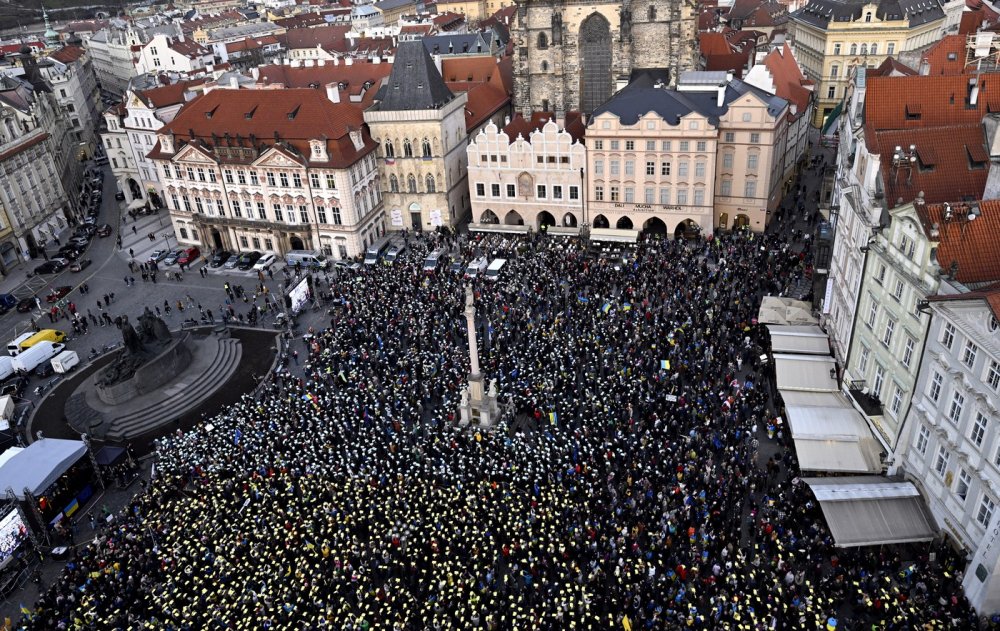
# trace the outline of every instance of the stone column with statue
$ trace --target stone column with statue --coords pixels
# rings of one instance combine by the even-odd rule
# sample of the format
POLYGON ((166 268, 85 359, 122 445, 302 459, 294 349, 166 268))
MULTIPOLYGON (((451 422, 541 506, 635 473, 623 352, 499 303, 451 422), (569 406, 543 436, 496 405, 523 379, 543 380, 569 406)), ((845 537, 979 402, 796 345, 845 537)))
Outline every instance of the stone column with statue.
POLYGON ((484 387, 484 380, 480 370, 476 329, 476 313, 472 288, 470 284, 466 289, 466 304, 464 312, 466 319, 469 347, 470 361, 470 369, 468 389, 463 392, 460 407, 460 425, 490 427, 495 423, 498 417, 497 392, 495 381, 491 384, 488 393, 484 387))

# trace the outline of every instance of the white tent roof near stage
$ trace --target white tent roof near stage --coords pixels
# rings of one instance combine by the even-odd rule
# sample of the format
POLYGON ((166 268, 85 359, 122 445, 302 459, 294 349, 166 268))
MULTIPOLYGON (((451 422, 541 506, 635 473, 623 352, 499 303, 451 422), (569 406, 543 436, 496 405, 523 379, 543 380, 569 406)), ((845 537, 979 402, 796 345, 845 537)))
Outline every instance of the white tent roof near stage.
POLYGON ((86 454, 87 449, 83 441, 43 438, 18 452, 0 465, 0 492, 5 492, 8 488, 12 489, 18 500, 25 500, 25 488, 32 494, 41 494, 86 454))

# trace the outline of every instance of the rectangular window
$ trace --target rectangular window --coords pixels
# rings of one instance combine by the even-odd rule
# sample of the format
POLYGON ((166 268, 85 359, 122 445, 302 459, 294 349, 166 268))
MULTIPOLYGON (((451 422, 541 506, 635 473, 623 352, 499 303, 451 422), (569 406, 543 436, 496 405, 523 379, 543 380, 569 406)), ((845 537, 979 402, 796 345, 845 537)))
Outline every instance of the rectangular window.
POLYGON ((319 174, 314 172, 310 174, 310 185, 314 188, 319 188, 320 186, 319 174))
POLYGON ((182 198, 184 209, 187 212, 191 212, 191 206, 190 201, 187 195, 183 195, 182 198))
POLYGON ((620 142, 617 140, 613 140, 611 141, 610 142, 610 149, 615 151, 620 149, 620 142))
POLYGON ((171 194, 172 201, 172 205, 174 209, 179 211, 180 210, 179 199, 177 195, 175 194, 171 194))
POLYGON ((655 175, 656 171, 656 166, 655 161, 646 161, 646 175, 651 175, 649 176, 655 175))
POLYGON ((890 405, 890 412, 893 417, 898 417, 902 403, 903 393, 898 385, 894 385, 890 405))
POLYGON ((984 527, 988 527, 995 509, 995 503, 990 497, 984 494, 979 507, 976 518, 977 522, 984 527))
POLYGON ((885 374, 885 370, 883 366, 877 363, 876 362, 871 394, 880 401, 882 400, 882 392, 884 384, 885 374))
POLYGON ((982 446, 987 425, 986 417, 982 412, 978 412, 970 433, 970 439, 977 448, 982 446))
POLYGON ((336 189, 336 179, 334 174, 328 173, 326 176, 326 187, 330 189, 336 189))
POLYGON ((943 376, 939 373, 935 371, 932 375, 928 391, 928 395, 931 400, 935 402, 939 401, 943 383, 943 376))
POLYGON ((299 189, 302 185, 302 181, 301 176, 299 173, 293 173, 293 186, 299 189))
POLYGON ((688 162, 684 161, 679 163, 678 170, 678 176, 683 178, 688 176, 688 162))
POLYGON ((677 192, 677 205, 686 205, 688 202, 688 190, 685 188, 680 188, 677 192))
POLYGON ((595 185, 594 196, 596 201, 604 201, 604 187, 601 185, 595 185))
POLYGON ((299 205, 299 217, 300 223, 305 224, 309 224, 309 218, 307 208, 308 207, 304 205, 299 205))
POLYGON ((246 172, 241 169, 237 171, 238 184, 244 185, 247 183, 246 176, 246 172))
POLYGON ((319 224, 326 224, 328 220, 327 211, 325 206, 317 206, 317 220, 319 224))
POLYGON ((886 322, 885 327, 882 338, 882 344, 887 347, 887 348, 891 346, 892 341, 894 333, 896 322, 891 319, 887 319, 886 322))
POLYGON ((630 186, 624 188, 625 202, 628 203, 634 203, 634 188, 630 186))
POLYGON ((208 171, 209 182, 214 183, 218 182, 217 181, 217 175, 215 171, 213 170, 208 171))
POLYGON ((904 367, 909 368, 911 367, 912 360, 915 349, 915 340, 907 335, 904 344, 904 349, 901 361, 904 367))
POLYGON ((289 185, 288 173, 281 172, 279 175, 280 186, 287 188, 289 185))
POLYGON ((696 146, 696 151, 701 152, 705 152, 707 148, 707 142, 705 141, 697 141, 696 146))
POLYGON ((997 361, 991 360, 989 369, 987 370, 986 381, 990 388, 996 391, 1000 390, 1000 365, 997 361))
POLYGON ((611 160, 610 165, 610 176, 616 176, 620 175, 620 162, 617 160, 611 160))
POLYGON ((579 200, 579 186, 569 186, 569 200, 579 200))
MULTIPOLYGON (((242 211, 240 205, 238 201, 234 201, 232 207, 234 217, 240 218, 243 216, 242 211)), ((246 247, 245 243, 243 247, 246 247)))
POLYGON ((734 155, 731 153, 724 153, 723 156, 723 168, 727 170, 732 170, 733 168, 734 155))
POLYGON ((972 479, 971 475, 963 468, 960 468, 955 490, 956 495, 964 502, 967 498, 968 493, 971 485, 972 479))
POLYGON ((516 186, 513 184, 506 184, 506 198, 512 198, 516 197, 516 186))
POLYGON ((222 199, 216 199, 217 212, 219 216, 225 216, 225 207, 224 203, 222 199))
POLYGON ((726 197, 731 196, 732 181, 728 179, 723 179, 720 184, 720 195, 726 197))
POLYGON ((689 150, 689 141, 680 141, 679 144, 679 151, 684 152, 690 151, 689 150))
POLYGON ((206 180, 206 175, 204 169, 205 168, 199 167, 197 169, 197 173, 198 181, 205 182, 206 180))
POLYGON ((248 241, 246 236, 240 236, 239 239, 242 248, 248 248, 249 246, 248 241))
POLYGON ((916 443, 916 449, 921 455, 925 455, 929 441, 930 431, 927 427, 922 425, 918 433, 916 443))
POLYGON ((938 475, 943 477, 946 471, 950 459, 950 455, 944 445, 939 445, 934 462, 934 470, 938 475))
POLYGON ((615 185, 610 186, 610 201, 615 202, 619 201, 619 187, 615 185))
POLYGON ((756 181, 747 181, 745 184, 745 192, 744 197, 748 198, 752 198, 756 197, 756 181))
POLYGON ((892 295, 896 302, 900 302, 904 287, 903 280, 897 279, 895 283, 894 289, 892 295))
POLYGON ((479 197, 484 197, 485 195, 485 184, 483 183, 476 183, 476 195, 479 197))
POLYGON ((188 180, 194 181, 195 179, 194 171, 193 167, 186 167, 187 177, 188 180))
POLYGON ((970 341, 967 341, 963 352, 962 362, 969 368, 973 368, 978 351, 978 347, 970 341))
POLYGON ((200 214, 204 213, 204 209, 201 197, 196 196, 194 198, 196 211, 200 214))
POLYGON ((661 176, 669 176, 671 173, 671 162, 661 162, 661 176))
POLYGON ((866 325, 871 329, 873 328, 875 323, 878 311, 878 303, 872 300, 870 304, 868 317, 866 321, 866 325))
POLYGON ((594 149, 597 150, 603 150, 603 144, 604 146, 603 140, 595 140, 594 143, 594 149))
POLYGON ((656 144, 655 140, 647 140, 645 144, 646 150, 647 151, 655 151, 656 144))
POLYGON ((273 208, 275 221, 280 222, 284 222, 283 210, 281 204, 277 203, 273 203, 273 208))
POLYGON ((881 285, 885 283, 884 282, 886 277, 887 269, 885 264, 880 263, 878 271, 875 277, 876 282, 881 285))
POLYGON ((563 187, 559 185, 554 185, 552 188, 552 199, 563 199, 563 187))
POLYGON ((704 205, 705 199, 705 193, 704 189, 700 188, 695 188, 693 201, 694 205, 699 206, 704 205))
POLYGON ((268 171, 267 173, 266 171, 266 179, 267 185, 273 187, 276 185, 275 180, 275 174, 272 172, 268 171))
POLYGON ((724 142, 728 143, 732 143, 735 142, 735 133, 733 132, 725 132, 724 135, 724 142))
POLYGON ((895 45, 893 42, 889 42, 887 46, 887 54, 889 55, 893 55, 895 51, 894 52, 895 45))
POLYGON ((547 196, 546 185, 536 185, 536 197, 539 199, 545 199, 547 196))
POLYGON ((260 249, 261 247, 260 239, 257 237, 253 237, 252 236, 251 241, 255 250, 260 249))
POLYGON ((335 225, 342 225, 342 218, 341 209, 336 206, 332 207, 331 206, 332 222, 335 225))
POLYGON ((947 349, 951 350, 953 346, 955 335, 955 330, 954 326, 950 323, 946 323, 943 330, 941 342, 947 349))
POLYGON ((604 176, 604 161, 601 159, 595 159, 594 164, 594 172, 595 176, 604 176))
POLYGON ((661 142, 661 151, 667 152, 672 151, 672 141, 666 140, 662 141, 661 142))
POLYGON ((660 188, 660 204, 665 205, 670 205, 670 188, 660 188))
POLYGON ((651 204, 655 203, 655 196, 656 198, 655 188, 651 187, 646 187, 644 191, 644 199, 646 204, 651 204))
POLYGON ((759 158, 758 154, 747 154, 747 167, 748 171, 753 172, 757 171, 758 167, 758 162, 759 158))
POLYGON ((965 396, 958 392, 954 392, 951 403, 949 408, 948 417, 951 422, 957 425, 960 421, 965 400, 965 396))
POLYGON ((171 169, 169 164, 165 163, 163 165, 164 178, 172 178, 172 174, 171 169))
POLYGON ((625 150, 630 151, 634 151, 635 147, 635 143, 631 140, 627 140, 625 143, 625 150))
POLYGON ((257 202, 256 204, 258 216, 262 217, 266 217, 266 208, 264 202, 257 202))
POLYGON ((704 162, 695 162, 695 178, 705 178, 705 166, 706 166, 704 162))
POLYGON ((760 133, 750 133, 750 143, 753 144, 759 144, 760 142, 760 133))
POLYGON ((491 186, 491 196, 495 198, 499 198, 501 189, 499 183, 492 183, 491 186))
POLYGON ((868 363, 870 358, 870 349, 866 346, 862 345, 858 365, 858 369, 861 374, 863 374, 866 372, 868 363))

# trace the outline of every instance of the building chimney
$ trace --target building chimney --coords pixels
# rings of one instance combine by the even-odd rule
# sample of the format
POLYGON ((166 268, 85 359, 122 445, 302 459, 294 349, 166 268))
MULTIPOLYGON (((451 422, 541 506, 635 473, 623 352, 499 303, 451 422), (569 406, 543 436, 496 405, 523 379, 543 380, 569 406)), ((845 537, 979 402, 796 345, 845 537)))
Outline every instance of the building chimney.
POLYGON ((717 107, 723 107, 725 100, 725 95, 728 83, 719 84, 717 94, 717 107))
POLYGON ((978 75, 969 78, 969 92, 968 97, 970 106, 975 106, 977 105, 979 90, 978 79, 978 75))
POLYGON ((231 76, 229 82, 231 90, 232 89, 239 89, 239 84, 238 80, 236 76, 231 76))
POLYGON ((349 56, 346 56, 344 62, 345 60, 345 65, 349 66, 353 65, 353 57, 349 56))
POLYGON ((443 75, 442 66, 442 58, 440 54, 434 54, 432 57, 436 68, 437 68, 438 73, 443 75))
POLYGON ((341 103, 340 98, 338 81, 326 84, 327 99, 333 103, 341 103))

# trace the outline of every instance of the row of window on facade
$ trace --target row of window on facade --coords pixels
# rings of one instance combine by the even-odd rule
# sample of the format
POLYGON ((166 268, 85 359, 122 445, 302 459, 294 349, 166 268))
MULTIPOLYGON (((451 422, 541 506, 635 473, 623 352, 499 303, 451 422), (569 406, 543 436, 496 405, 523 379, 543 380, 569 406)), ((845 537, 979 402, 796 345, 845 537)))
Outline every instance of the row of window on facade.
MULTIPOLYGON (((188 195, 172 193, 171 200, 174 210, 226 217, 225 202, 221 199, 211 199, 194 196, 192 201, 188 195)), ((295 224, 306 224, 311 223, 307 205, 272 203, 273 222, 286 223, 295 224)), ((238 200, 232 200, 232 216, 238 218, 268 220, 266 203, 244 200, 242 208, 238 200)), ((342 211, 340 207, 318 205, 316 209, 317 215, 317 223, 322 224, 343 225, 342 211)))
MULTIPOLYGON (((660 161, 658 170, 656 160, 645 160, 645 176, 656 176, 659 171, 659 176, 666 177, 673 175, 672 162, 668 161, 660 161)), ((747 153, 747 169, 748 173, 754 173, 758 170, 759 162, 759 153, 747 153)), ((608 162, 610 176, 618 176, 622 174, 622 161, 613 159, 608 162)), ((593 173, 595 177, 605 176, 605 160, 596 158, 593 163, 593 173)), ((689 176, 689 170, 690 162, 681 160, 677 164, 676 176, 685 177, 689 176)), ((731 171, 734 167, 734 154, 728 152, 723 154, 722 169, 731 171)), ((706 171, 706 162, 697 160, 694 164, 694 177, 705 177, 706 171)), ((624 175, 629 176, 635 175, 635 160, 624 160, 624 175)))
MULTIPOLYGON (((436 187, 436 180, 432 174, 427 174, 424 178, 424 193, 433 193, 437 192, 436 187)), ((418 193, 418 180, 414 174, 409 174, 406 178, 406 193, 418 193)), ((389 178, 389 192, 394 193, 401 193, 400 182, 396 175, 392 174, 389 178)))
MULTIPOLYGON (((163 170, 165 178, 213 183, 217 183, 217 175, 214 169, 206 169, 202 167, 186 167, 174 166, 164 163, 163 170)), ((269 187, 301 188, 303 184, 302 174, 295 172, 279 172, 267 171, 263 173, 264 179, 269 187)), ((258 186, 262 183, 260 175, 256 170, 232 169, 223 169, 223 176, 226 183, 234 184, 258 186)), ((313 172, 309 174, 311 188, 322 188, 337 189, 335 173, 326 173, 322 179, 319 173, 313 172)))
MULTIPOLYGON (((870 55, 874 56, 879 54, 879 44, 876 42, 871 44, 861 43, 851 43, 848 49, 848 55, 870 55)), ((833 55, 841 55, 843 48, 842 43, 836 41, 833 45, 833 55)), ((895 43, 890 41, 887 45, 886 55, 892 55, 895 53, 895 43)))
MULTIPOLYGON (((535 199, 550 199, 549 194, 551 191, 551 199, 558 200, 564 199, 564 186, 560 185, 553 185, 550 187, 546 185, 537 185, 535 188, 535 199)), ((506 184, 503 188, 506 193, 506 198, 514 199, 519 197, 517 193, 517 186, 514 184, 506 184)), ((501 198, 501 184, 497 183, 490 183, 490 197, 495 198, 501 198)), ((579 200, 579 187, 574 185, 568 186, 568 199, 573 200, 579 200)), ((477 197, 482 198, 486 197, 486 183, 475 183, 477 197)))
MULTIPOLYGON (((692 198, 692 205, 699 206, 705 205, 705 190, 702 186, 691 189, 684 187, 674 189, 666 188, 644 187, 642 203, 668 205, 674 203, 678 205, 687 205, 692 198), (671 201, 672 195, 676 198, 676 202, 671 201)), ((615 202, 636 203, 635 192, 635 187, 629 186, 609 185, 607 192, 607 201, 615 202)), ((757 181, 749 180, 744 183, 743 198, 757 198, 757 181)), ((733 196, 731 179, 722 179, 717 194, 722 197, 729 197, 733 196)), ((596 201, 605 201, 605 184, 595 184, 592 198, 596 201)))
MULTIPOLYGON (((402 153, 400 157, 410 158, 415 157, 413 140, 405 139, 402 142, 402 153)), ((433 157, 431 142, 425 138, 420 143, 421 153, 420 157, 427 158, 433 157)), ((392 158, 397 157, 395 145, 392 141, 386 140, 384 144, 384 154, 386 158, 392 158)))
MULTIPOLYGON (((540 165, 553 164, 570 164, 570 156, 566 155, 559 156, 546 154, 536 156, 536 164, 540 165)), ((480 154, 480 164, 485 164, 489 162, 495 163, 499 162, 504 164, 508 162, 507 156, 503 154, 480 154)))

